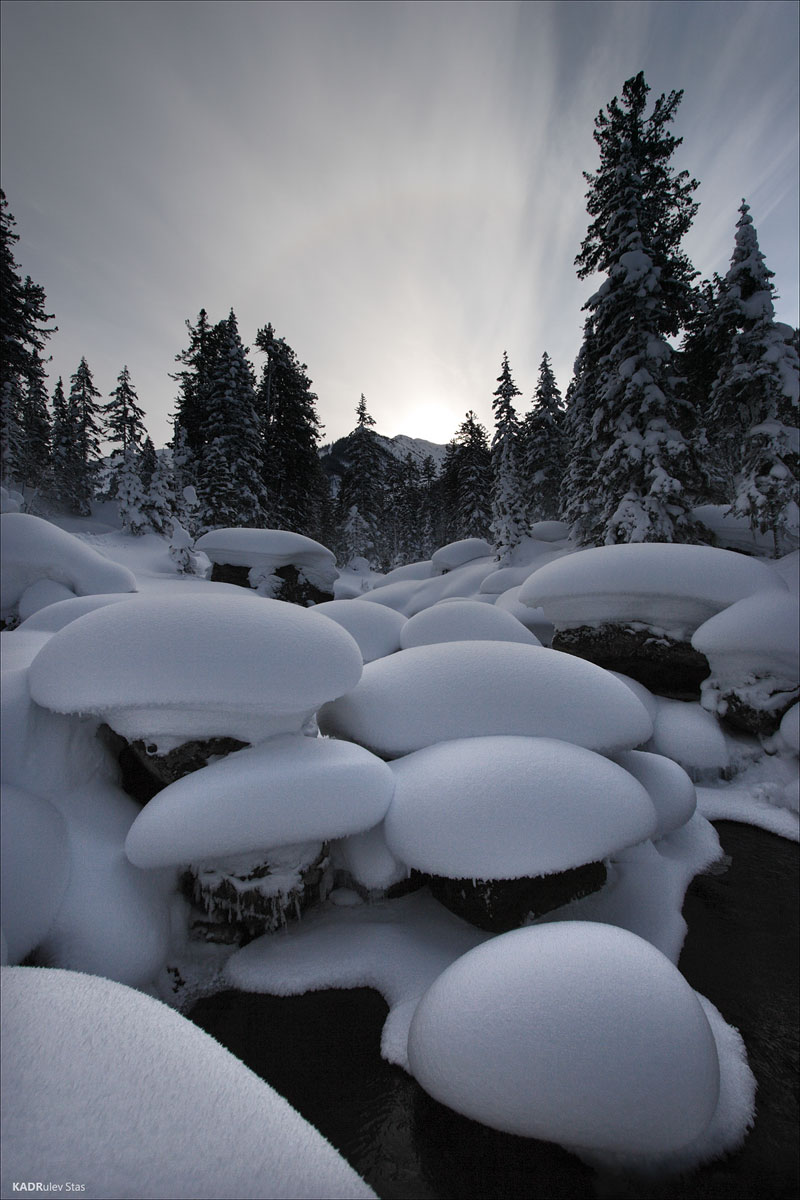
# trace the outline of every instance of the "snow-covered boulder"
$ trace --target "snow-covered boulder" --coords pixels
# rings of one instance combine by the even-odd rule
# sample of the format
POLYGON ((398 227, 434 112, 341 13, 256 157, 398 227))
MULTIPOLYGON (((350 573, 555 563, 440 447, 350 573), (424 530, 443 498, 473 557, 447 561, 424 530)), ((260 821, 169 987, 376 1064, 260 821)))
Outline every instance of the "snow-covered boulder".
POLYGON ((753 528, 748 518, 735 516, 731 513, 729 505, 716 505, 708 504, 692 508, 691 517, 706 527, 713 535, 714 544, 718 547, 767 558, 772 554, 774 545, 772 534, 759 532, 753 528))
POLYGON ((556 627, 552 645, 631 676, 658 693, 685 699, 698 694, 701 681, 708 675, 708 661, 689 641, 700 624, 738 600, 757 592, 786 591, 782 579, 766 564, 730 551, 692 545, 645 543, 608 546, 581 551, 544 566, 522 585, 520 601, 542 609, 556 627))
POLYGON ((697 703, 656 697, 657 706, 653 718, 654 732, 647 749, 676 762, 697 782, 712 781, 726 774, 731 765, 731 756, 726 736, 716 718, 697 703))
POLYGON ((498 931, 517 927, 528 914, 539 915, 599 888, 605 881, 604 859, 655 834, 657 816, 647 791, 631 774, 597 753, 555 739, 501 736, 463 739, 428 747, 391 763, 397 786, 385 822, 386 842, 395 858, 431 876, 432 893, 448 908, 482 928, 498 931), (516 880, 514 888, 492 882, 516 880))
POLYGON ((725 718, 727 722, 750 733, 770 735, 776 731, 783 715, 797 699, 800 692, 800 607, 797 596, 788 592, 776 591, 746 597, 708 620, 695 632, 691 644, 709 660, 711 674, 702 684, 703 706, 725 718))
POLYGON ((422 997, 412 1020, 409 1038, 410 1069, 422 1087, 442 1103, 495 1129, 559 1143, 576 1152, 597 1151, 623 1156, 665 1155, 701 1137, 714 1117, 720 1089, 720 1067, 714 1035, 697 996, 671 962, 647 942, 626 930, 596 923, 560 922, 508 932, 473 949, 449 967, 422 997))
POLYGON ((352 637, 330 620, 281 601, 244 602, 233 595, 205 595, 144 597, 92 611, 54 634, 30 666, 30 692, 38 704, 57 712, 96 714, 129 742, 141 739, 162 753, 193 739, 227 737, 253 743, 280 732, 298 732, 320 704, 354 688, 362 671, 361 653, 352 637))
POLYGON ((542 643, 510 613, 496 609, 492 603, 481 603, 475 600, 459 599, 444 601, 413 616, 403 626, 400 636, 400 643, 403 650, 418 646, 458 641, 492 640, 519 643, 536 646, 542 643))
POLYGON ((25 503, 22 494, 13 489, 8 489, 4 487, 0 486, 0 513, 15 513, 21 511, 25 503))
POLYGON ((495 601, 495 608, 499 611, 507 611, 534 634, 543 646, 550 647, 552 642, 554 631, 554 625, 545 615, 542 608, 533 608, 520 602, 519 595, 522 585, 510 588, 498 595, 495 601))
POLYGON ((210 1036, 172 1009, 148 996, 108 980, 65 971, 11 967, 2 971, 3 1072, 4 1082, 2 1195, 12 1195, 12 1184, 32 1178, 81 1183, 87 1196, 157 1198, 316 1198, 322 1196, 346 1200, 375 1195, 323 1137, 280 1096, 210 1036))
POLYGON ((320 708, 318 719, 322 732, 359 743, 385 758, 394 758, 442 741, 501 734, 560 738, 604 753, 634 748, 650 738, 653 726, 645 709, 626 686, 598 667, 574 657, 541 647, 499 642, 452 642, 414 648, 367 665, 357 688, 320 708))
POLYGON ((374 900, 389 897, 422 885, 422 881, 411 883, 407 865, 397 860, 391 852, 386 841, 384 822, 370 829, 342 840, 332 847, 332 855, 336 885, 353 889, 361 898, 374 900))
POLYGON ((323 602, 315 606, 315 612, 325 616, 336 622, 354 638, 361 650, 364 663, 370 662, 400 650, 400 632, 405 623, 405 618, 399 613, 382 605, 360 603, 356 598, 323 602))
POLYGON ((113 593, 78 597, 63 598, 47 605, 21 621, 16 632, 42 632, 55 633, 73 621, 87 613, 114 603, 123 602, 129 598, 127 594, 113 593))
POLYGON ((128 833, 125 845, 128 858, 140 868, 197 862, 311 840, 325 841, 369 829, 383 820, 395 786, 390 767, 358 745, 291 734, 277 737, 231 755, 169 785, 142 810, 128 833))
POLYGON ((452 570, 474 560, 494 556, 494 551, 491 545, 482 538, 468 538, 447 544, 436 551, 431 557, 434 573, 441 574, 452 570))
POLYGON ((666 836, 687 823, 696 811, 697 801, 695 786, 686 771, 675 762, 661 754, 634 750, 615 755, 615 761, 639 782, 647 792, 656 811, 657 823, 655 830, 649 835, 654 841, 666 836))
POLYGON ((20 962, 43 941, 50 929, 66 892, 69 875, 69 860, 67 826, 63 816, 49 801, 4 783, 0 800, 2 828, 0 884, 2 925, 7 947, 7 961, 13 965, 20 962))
POLYGON ((567 540, 571 529, 567 523, 556 520, 543 520, 534 523, 530 528, 530 537, 534 540, 550 543, 567 540))
POLYGON ((213 564, 211 579, 253 587, 263 596, 288 600, 301 604, 322 602, 333 598, 335 582, 339 574, 335 564, 335 554, 319 543, 303 535, 284 530, 240 528, 217 528, 197 539, 194 549, 206 555, 213 564))
POLYGON ((43 519, 19 512, 8 512, 0 517, 0 619, 6 621, 20 613, 27 617, 44 605, 76 595, 83 596, 99 593, 136 592, 136 577, 125 567, 109 560, 77 538, 43 519), (55 584, 57 588, 43 586, 43 581, 55 584))

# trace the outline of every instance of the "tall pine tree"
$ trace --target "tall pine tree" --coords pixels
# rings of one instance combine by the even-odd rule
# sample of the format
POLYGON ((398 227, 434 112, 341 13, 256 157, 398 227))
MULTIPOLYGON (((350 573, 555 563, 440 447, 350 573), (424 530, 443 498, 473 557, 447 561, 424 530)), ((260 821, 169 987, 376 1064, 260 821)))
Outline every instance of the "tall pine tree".
POLYGON ((77 370, 71 377, 70 392, 66 402, 66 422, 65 471, 60 481, 55 481, 61 497, 77 515, 90 515, 90 502, 94 494, 96 477, 100 463, 100 447, 103 430, 101 408, 98 403, 101 393, 95 386, 92 374, 85 357, 82 357, 77 370))
POLYGON ((507 353, 504 352, 498 386, 494 393, 493 406, 495 417, 495 430, 491 446, 492 480, 492 535, 498 559, 502 564, 508 562, 512 552, 526 534, 528 526, 525 500, 522 493, 520 461, 521 429, 513 403, 514 397, 521 394, 512 377, 507 353))
POLYGON ((477 537, 487 539, 490 535, 492 520, 492 461, 487 432, 473 411, 468 411, 456 434, 454 464, 456 483, 456 509, 450 531, 454 539, 477 537))
POLYGON ((340 535, 340 555, 345 563, 357 557, 363 558, 376 567, 382 564, 381 529, 384 507, 384 475, 382 459, 374 430, 375 421, 367 409, 365 396, 362 392, 356 409, 357 426, 350 436, 350 460, 342 476, 338 500, 340 535))
POLYGON ((558 519, 559 513, 559 493, 567 459, 564 432, 564 403, 554 375, 549 357, 545 351, 542 358, 532 408, 524 420, 522 430, 522 468, 521 473, 530 523, 540 520, 558 519))

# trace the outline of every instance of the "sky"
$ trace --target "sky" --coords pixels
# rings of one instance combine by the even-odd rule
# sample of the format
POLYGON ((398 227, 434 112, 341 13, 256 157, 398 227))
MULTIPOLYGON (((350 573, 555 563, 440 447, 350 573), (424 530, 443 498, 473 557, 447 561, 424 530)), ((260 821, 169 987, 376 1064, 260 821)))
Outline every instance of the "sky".
POLYGON ((380 432, 448 441, 470 408, 491 429, 493 391, 507 350, 523 413, 529 408, 545 350, 564 391, 583 335, 582 305, 600 281, 576 279, 574 261, 587 227, 584 172, 597 168, 594 119, 628 79, 643 69, 653 100, 664 91, 685 90, 674 129, 684 140, 673 161, 699 180, 700 211, 683 245, 702 277, 728 270, 740 201, 746 197, 778 292, 777 318, 798 323, 798 7, 794 0, 627 0, 358 2, 152 2, 3 0, 0 164, 3 188, 17 225, 16 261, 44 290, 60 331, 49 340, 51 382, 72 375, 84 355, 105 397, 126 363, 157 447, 171 437, 175 357, 188 343, 186 325, 204 306, 214 321, 235 310, 245 345, 270 321, 309 369, 327 442, 352 430, 361 392, 380 432))

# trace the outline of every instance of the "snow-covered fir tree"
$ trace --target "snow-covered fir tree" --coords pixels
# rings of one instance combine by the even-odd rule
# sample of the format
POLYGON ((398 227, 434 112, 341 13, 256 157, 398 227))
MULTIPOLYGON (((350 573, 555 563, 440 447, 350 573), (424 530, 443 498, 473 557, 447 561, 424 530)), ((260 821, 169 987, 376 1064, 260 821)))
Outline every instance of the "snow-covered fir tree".
POLYGON ((542 358, 531 410, 526 415, 522 425, 521 444, 521 475, 529 523, 544 519, 557 519, 560 511, 559 494, 567 459, 564 435, 564 403, 554 375, 549 357, 546 351, 542 358))
POLYGON ((362 557, 376 567, 381 564, 381 527, 384 508, 383 492, 384 480, 383 464, 374 429, 375 421, 367 409, 365 396, 362 392, 356 409, 357 426, 350 436, 350 461, 343 474, 338 497, 339 522, 341 531, 340 555, 346 563, 356 557, 362 557))
POLYGON ((55 481, 62 498, 78 515, 89 515, 91 500, 94 494, 96 477, 100 461, 100 448, 102 432, 102 410, 98 403, 101 393, 95 386, 91 371, 85 357, 82 357, 77 370, 71 377, 71 388, 66 403, 66 436, 69 440, 65 448, 65 472, 55 481))
POLYGON ((174 432, 173 439, 174 462, 181 479, 181 486, 193 486, 197 484, 197 467, 204 445, 210 411, 212 378, 219 351, 219 326, 211 326, 206 309, 201 309, 195 324, 185 321, 189 336, 189 346, 176 355, 176 362, 182 364, 182 369, 172 374, 171 378, 177 382, 179 389, 173 421, 174 432))
POLYGON ((798 534, 798 403, 800 384, 793 329, 775 321, 773 272, 767 268, 747 202, 742 201, 731 265, 721 288, 718 325, 730 332, 710 394, 709 419, 715 445, 727 466, 732 512, 749 520, 754 530, 772 534, 776 556, 780 553, 787 534, 798 534))
POLYGON ((456 504, 450 531, 454 539, 475 537, 486 538, 490 536, 492 520, 492 463, 487 430, 477 419, 476 414, 470 410, 456 433, 455 442, 456 451, 451 469, 455 472, 456 504))
POLYGON ((120 521, 124 531, 136 536, 144 534, 150 528, 146 510, 146 493, 140 473, 141 454, 129 443, 124 450, 117 451, 113 457, 114 487, 114 496, 117 503, 120 521))
POLYGON ((493 395, 493 409, 495 416, 495 429, 491 445, 492 485, 492 515, 491 532, 498 559, 502 564, 508 561, 512 552, 526 534, 528 527, 526 502, 522 492, 520 455, 521 439, 521 428, 513 403, 514 397, 521 395, 512 377, 507 353, 504 352, 498 386, 493 395))
POLYGON ((23 411, 33 403, 36 408, 39 404, 39 390, 43 382, 40 357, 48 337, 57 330, 47 325, 54 318, 45 311, 45 291, 28 277, 22 280, 14 254, 14 247, 19 238, 4 192, 0 191, 0 476, 4 481, 25 483, 18 478, 20 469, 27 473, 29 449, 27 442, 29 432, 23 411))
MULTIPOLYGON (((155 463, 150 471, 144 499, 144 510, 149 526, 157 533, 166 536, 171 534, 173 523, 182 508, 177 495, 169 450, 162 450, 158 455, 154 453, 155 463)), ((147 441, 152 446, 149 437, 147 441)))
POLYGON ((48 405, 44 365, 38 353, 35 349, 31 356, 30 372, 24 383, 18 418, 21 441, 17 456, 16 475, 17 481, 24 491, 29 485, 38 490, 47 489, 50 475, 52 425, 48 405))
POLYGON ((573 377, 567 389, 563 429, 567 454, 566 467, 560 488, 559 507, 561 518, 569 525, 574 539, 580 544, 587 544, 591 539, 595 522, 595 503, 592 489, 594 482, 596 463, 592 426, 596 389, 597 353, 593 318, 590 313, 585 320, 583 341, 574 365, 573 377))
POLYGON ((71 436, 66 398, 61 377, 59 377, 54 388, 52 399, 51 462, 54 495, 60 492, 64 476, 69 466, 71 443, 71 436))
POLYGON ((104 407, 105 432, 106 440, 113 445, 119 445, 123 452, 130 446, 137 448, 141 446, 146 436, 143 409, 139 406, 137 393, 132 383, 128 366, 124 365, 117 380, 117 385, 104 407))
POLYGON ((593 220, 576 261, 581 279, 599 270, 607 279, 585 305, 592 315, 596 358, 585 413, 591 412, 591 428, 580 435, 584 444, 591 437, 593 468, 580 482, 573 476, 570 508, 583 509, 583 521, 572 530, 576 539, 597 544, 638 541, 692 541, 699 535, 690 511, 703 489, 701 467, 690 443, 697 425, 693 408, 685 397, 676 355, 668 339, 677 335, 692 312, 694 270, 679 245, 697 209, 691 197, 697 185, 685 172, 675 173, 669 160, 680 142, 668 130, 683 93, 662 94, 646 118, 648 87, 641 73, 624 84, 621 103, 616 97, 598 116, 594 135, 602 158, 597 174, 585 174, 590 186, 586 203, 593 220))
POLYGON ((228 526, 263 527, 266 523, 266 498, 262 480, 262 449, 252 370, 240 338, 235 314, 232 309, 226 322, 220 322, 215 331, 217 354, 210 373, 207 410, 201 430, 202 443, 196 463, 197 489, 200 501, 199 523, 205 529, 228 526))
POLYGON ((317 396, 312 391, 305 364, 300 363, 293 349, 281 338, 276 337, 273 326, 269 324, 257 332, 255 345, 267 355, 256 396, 263 441, 263 475, 267 498, 269 525, 317 537, 320 533, 324 510, 329 504, 329 484, 319 460, 318 445, 322 427, 316 409, 317 396))

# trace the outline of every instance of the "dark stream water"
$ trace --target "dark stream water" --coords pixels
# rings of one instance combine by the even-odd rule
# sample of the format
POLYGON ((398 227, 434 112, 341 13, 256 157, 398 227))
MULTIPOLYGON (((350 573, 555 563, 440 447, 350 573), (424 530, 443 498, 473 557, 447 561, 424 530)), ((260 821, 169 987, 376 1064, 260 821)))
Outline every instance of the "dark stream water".
POLYGON ((405 1072, 380 1060, 380 1033, 388 1007, 371 989, 331 990, 287 998, 228 991, 205 998, 188 1015, 273 1086, 333 1143, 383 1200, 552 1200, 588 1197, 681 1200, 721 1197, 729 1200, 796 1200, 798 1193, 798 845, 746 825, 720 821, 717 826, 724 850, 733 860, 725 875, 698 876, 690 887, 683 911, 690 928, 679 966, 691 985, 711 1000, 729 1023, 741 1030, 758 1084, 756 1124, 739 1152, 687 1176, 655 1182, 597 1173, 555 1145, 498 1133, 454 1113, 429 1098, 405 1072))

